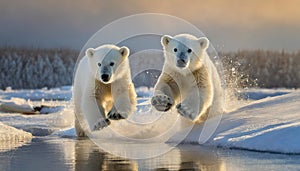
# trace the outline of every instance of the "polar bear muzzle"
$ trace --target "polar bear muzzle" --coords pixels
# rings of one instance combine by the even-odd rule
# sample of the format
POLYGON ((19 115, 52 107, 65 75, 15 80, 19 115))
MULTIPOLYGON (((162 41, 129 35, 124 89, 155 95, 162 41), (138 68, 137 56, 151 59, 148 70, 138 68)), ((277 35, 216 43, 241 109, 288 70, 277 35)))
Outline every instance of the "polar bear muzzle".
POLYGON ((182 52, 178 54, 176 60, 176 66, 180 68, 185 68, 187 65, 189 61, 189 60, 186 54, 182 52))
POLYGON ((111 70, 108 66, 103 66, 100 71, 100 77, 102 82, 107 83, 110 81, 112 75, 111 70))
POLYGON ((186 60, 182 59, 178 59, 176 63, 176 66, 180 68, 182 68, 186 67, 187 63, 186 60))

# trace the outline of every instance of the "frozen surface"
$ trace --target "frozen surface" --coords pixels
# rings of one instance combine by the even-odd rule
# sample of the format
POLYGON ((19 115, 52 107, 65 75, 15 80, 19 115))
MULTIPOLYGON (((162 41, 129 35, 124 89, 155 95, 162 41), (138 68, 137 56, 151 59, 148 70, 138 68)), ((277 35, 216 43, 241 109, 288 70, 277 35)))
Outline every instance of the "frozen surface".
MULTIPOLYGON (((224 115, 216 131, 204 145, 213 146, 271 152, 300 154, 300 107, 299 103, 300 99, 300 90, 285 90, 251 89, 240 93, 254 100, 241 106, 224 115)), ((55 101, 61 100, 65 97, 71 98, 71 87, 65 87, 49 90, 45 89, 35 90, 18 90, 0 91, 0 97, 1 101, 9 100, 16 104, 15 108, 23 107, 27 104, 30 110, 34 106, 55 106, 58 108, 44 108, 46 114, 26 115, 18 113, 4 112, 0 112, 0 122, 31 133, 36 136, 46 136, 48 135, 60 137, 72 137, 76 136, 73 126, 74 119, 73 112, 73 107, 69 101, 55 101), (22 98, 26 100, 15 100, 14 97, 22 98), (45 101, 40 99, 48 99, 53 101, 45 101), (40 101, 26 101, 27 99, 40 101), (40 93, 41 97, 35 96, 40 93)), ((153 110, 149 104, 149 97, 152 93, 152 89, 140 88, 137 92, 139 99, 138 113, 130 117, 129 121, 133 123, 137 121, 143 122, 142 124, 138 124, 131 128, 127 127, 124 129, 127 123, 113 121, 111 128, 115 128, 118 134, 126 131, 131 133, 131 137, 137 138, 152 137, 167 129, 171 123, 171 120, 175 120, 180 117, 175 110, 171 113, 164 115, 151 112, 153 110), (149 121, 159 123, 145 126, 149 121), (127 131, 131 129, 135 131, 127 131)), ((204 124, 200 124, 195 126, 186 138, 184 139, 183 143, 193 143, 198 144, 198 140, 204 124)), ((175 141, 185 130, 181 130, 172 137, 169 142, 175 141)), ((104 135, 110 131, 103 130, 100 134, 104 135)), ((206 123, 213 122, 213 118, 206 123)), ((0 131, 3 131, 4 127, 0 127, 0 131)))
POLYGON ((13 90, 9 89, 4 91, 2 90, 0 90, 0 99, 4 99, 8 100, 12 97, 18 98, 22 98, 26 100, 30 99, 30 100, 34 101, 45 100, 70 100, 72 95, 72 87, 70 86, 62 86, 64 87, 48 89, 47 88, 31 90, 13 90))
POLYGON ((26 143, 31 141, 32 137, 32 134, 24 131, 23 130, 19 130, 15 128, 4 124, 0 122, 0 152, 1 152, 19 147, 26 143))
POLYGON ((33 115, 26 115, 19 113, 11 112, 7 113, 7 112, 0 111, 0 122, 14 127, 20 129, 22 129, 33 134, 35 136, 44 136, 49 135, 58 130, 68 127, 73 126, 74 117, 73 114, 73 108, 70 102, 58 101, 48 101, 46 102, 30 102, 35 106, 41 106, 43 107, 41 110, 33 115), (45 107, 42 106, 53 106, 55 107, 45 107))
POLYGON ((252 100, 257 100, 262 99, 268 97, 273 97, 287 94, 292 92, 296 90, 288 89, 259 89, 249 88, 251 89, 244 90, 239 92, 238 94, 240 98, 252 100))
POLYGON ((6 99, 1 100, 0 98, 0 111, 8 113, 8 112, 19 113, 30 114, 34 114, 35 112, 35 111, 32 104, 24 99, 20 98, 14 98, 14 97, 9 100, 4 100, 6 99))
POLYGON ((75 138, 77 137, 76 132, 74 127, 66 127, 68 128, 63 128, 56 131, 51 134, 51 136, 65 137, 68 138, 75 138))
MULTIPOLYGON (((282 153, 289 153, 300 154, 300 109, 300 91, 295 91, 290 94, 262 99, 251 103, 236 110, 224 115, 216 131, 205 144, 206 145, 252 150, 282 153)), ((203 124, 195 126, 183 142, 186 143, 198 143, 199 136, 203 128, 203 124)), ((213 123, 213 119, 207 121, 213 123)), ((177 138, 174 135, 173 141, 177 138)))
POLYGON ((73 126, 74 117, 72 104, 68 101, 61 101, 64 100, 70 100, 72 93, 72 86, 67 86, 63 87, 50 89, 49 90, 46 88, 34 90, 13 90, 9 89, 4 91, 0 90, 0 122, 31 133, 35 136, 44 136, 49 135, 56 131, 66 127, 73 126), (23 115, 25 114, 31 114, 29 115, 23 115))

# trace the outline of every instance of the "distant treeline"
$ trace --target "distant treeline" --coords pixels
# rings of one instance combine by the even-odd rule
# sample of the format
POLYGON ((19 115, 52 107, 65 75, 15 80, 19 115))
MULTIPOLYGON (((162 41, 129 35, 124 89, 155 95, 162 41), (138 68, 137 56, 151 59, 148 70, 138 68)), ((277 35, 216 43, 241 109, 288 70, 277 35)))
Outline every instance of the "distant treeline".
POLYGON ((79 52, 74 50, 66 49, 36 49, 24 48, 4 47, 0 49, 0 66, 1 70, 0 75, 0 88, 4 89, 9 86, 15 89, 28 89, 48 87, 48 88, 61 86, 64 85, 71 85, 72 83, 73 71, 76 61, 79 52))
POLYGON ((283 51, 275 51, 255 50, 251 51, 247 50, 241 50, 243 51, 224 53, 220 53, 221 58, 224 66, 227 80, 229 84, 234 84, 243 87, 252 87, 254 86, 268 88, 278 88, 282 87, 289 88, 300 88, 300 51, 296 53, 291 53, 283 51))
MULTIPOLYGON (((28 89, 48 87, 49 88, 72 84, 73 71, 79 52, 79 51, 68 49, 47 49, 3 47, 0 50, 0 66, 1 70, 0 75, 0 90, 10 86, 14 89, 28 89)), ((219 55, 222 61, 227 84, 231 87, 252 87, 254 86, 270 88, 284 87, 289 88, 300 88, 300 51, 297 53, 290 53, 283 51, 272 51, 256 50, 254 51, 242 51, 226 53, 220 53, 219 55)), ((140 61, 141 64, 147 65, 146 61, 140 61)))

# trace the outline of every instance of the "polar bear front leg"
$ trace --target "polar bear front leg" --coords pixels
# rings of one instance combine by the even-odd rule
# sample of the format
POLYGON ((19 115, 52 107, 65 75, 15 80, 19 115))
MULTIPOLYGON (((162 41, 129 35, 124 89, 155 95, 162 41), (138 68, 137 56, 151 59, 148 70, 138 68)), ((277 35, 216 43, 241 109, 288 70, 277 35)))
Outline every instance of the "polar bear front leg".
POLYGON ((176 108, 178 112, 181 116, 185 117, 195 122, 196 121, 198 121, 202 114, 206 114, 207 113, 212 102, 212 93, 209 88, 204 88, 202 89, 191 91, 190 92, 186 98, 180 103, 176 105, 176 108))
POLYGON ((114 120, 126 119, 131 114, 136 110, 136 95, 132 86, 134 85, 129 85, 128 87, 127 86, 120 90, 117 90, 117 92, 113 92, 114 104, 112 108, 107 115, 109 119, 114 120), (129 87, 130 87, 129 89, 127 88, 129 87))
POLYGON ((110 122, 106 117, 105 119, 105 115, 103 107, 100 105, 98 106, 96 98, 93 96, 91 92, 85 92, 88 94, 84 95, 82 103, 82 110, 85 115, 85 117, 89 126, 92 131, 101 129, 109 125, 110 123, 110 122))
POLYGON ((180 91, 176 82, 169 74, 163 73, 158 80, 158 81, 155 87, 154 95, 151 100, 151 104, 156 108, 156 110, 165 112, 169 110, 175 103, 176 100, 177 102, 180 92, 180 91))
POLYGON ((182 102, 176 105, 176 108, 178 112, 180 115, 193 121, 197 119, 200 114, 200 110, 202 109, 203 105, 203 95, 201 96, 199 91, 197 90, 195 91, 190 91, 188 95, 184 98, 182 102))
POLYGON ((155 88, 154 96, 151 99, 151 103, 156 109, 156 110, 165 112, 169 110, 174 104, 177 97, 177 94, 173 92, 177 92, 176 88, 175 86, 172 87, 173 80, 172 82, 170 82, 166 83, 165 81, 161 80, 160 79, 155 88))

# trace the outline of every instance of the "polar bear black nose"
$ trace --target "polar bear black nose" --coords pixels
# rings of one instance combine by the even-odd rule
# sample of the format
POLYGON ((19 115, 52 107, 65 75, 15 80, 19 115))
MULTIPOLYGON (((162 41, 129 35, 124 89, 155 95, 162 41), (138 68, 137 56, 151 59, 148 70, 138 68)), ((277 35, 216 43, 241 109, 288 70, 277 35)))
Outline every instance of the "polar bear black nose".
POLYGON ((185 67, 187 63, 184 59, 178 59, 177 62, 177 66, 180 67, 185 67))
POLYGON ((186 63, 184 59, 180 59, 179 58, 178 63, 186 63))
POLYGON ((101 77, 101 79, 105 82, 109 81, 110 77, 108 74, 102 74, 101 77))

